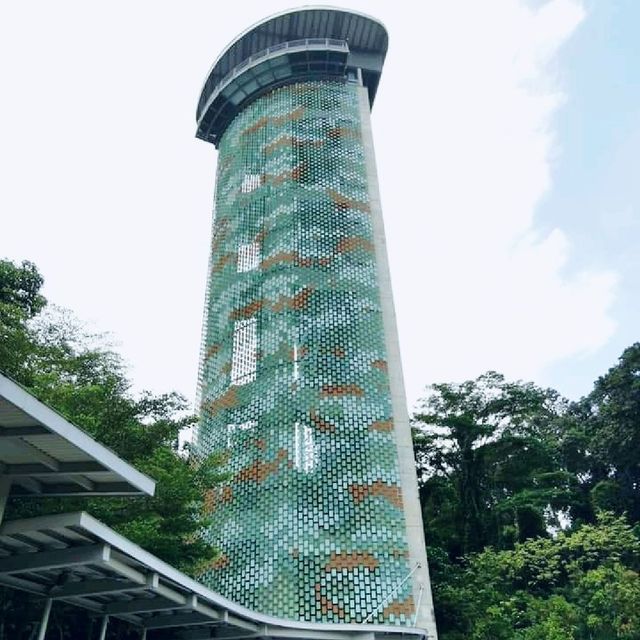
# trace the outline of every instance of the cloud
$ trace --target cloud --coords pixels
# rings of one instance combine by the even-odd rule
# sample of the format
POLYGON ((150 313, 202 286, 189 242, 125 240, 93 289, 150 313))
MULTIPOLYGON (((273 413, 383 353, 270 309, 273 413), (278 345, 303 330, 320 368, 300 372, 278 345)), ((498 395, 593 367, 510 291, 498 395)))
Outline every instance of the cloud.
MULTIPOLYGON (((514 377, 538 379, 549 365, 603 345, 614 329, 609 311, 614 295, 614 273, 572 270, 571 239, 558 228, 544 235, 535 226, 535 209, 552 187, 552 162, 558 154, 552 120, 565 99, 557 54, 585 17, 584 7, 574 0, 527 3, 511 0, 432 0, 418 4, 404 0, 333 0, 340 5, 375 15, 387 25, 390 35, 389 53, 372 118, 409 401, 413 401, 428 382, 467 379, 492 367, 514 377)), ((193 398, 206 270, 214 156, 213 148, 193 139, 195 102, 206 69, 229 39, 254 21, 291 5, 288 0, 245 0, 241 12, 200 0, 187 12, 176 4, 139 2, 110 4, 96 10, 77 0, 62 6, 38 2, 40 21, 33 22, 31 5, 15 3, 0 29, 0 52, 13 61, 8 68, 0 132, 6 148, 1 160, 4 180, 0 206, 11 213, 11 224, 1 229, 0 255, 35 260, 47 278, 46 296, 115 335, 130 363, 137 388, 178 389, 193 398)))
POLYGON ((559 227, 543 235, 536 228, 535 211, 542 198, 552 187, 552 163, 559 151, 554 135, 554 116, 565 100, 556 64, 560 47, 569 39, 586 15, 581 3, 568 0, 554 0, 536 9, 519 2, 474 3, 457 1, 427 5, 400 43, 393 39, 394 24, 387 24, 392 35, 390 53, 374 117, 380 178, 408 396, 412 404, 429 382, 467 379, 494 368, 512 377, 540 380, 546 368, 564 358, 594 350, 605 343, 615 328, 610 312, 617 278, 611 271, 570 271, 571 241, 559 227))

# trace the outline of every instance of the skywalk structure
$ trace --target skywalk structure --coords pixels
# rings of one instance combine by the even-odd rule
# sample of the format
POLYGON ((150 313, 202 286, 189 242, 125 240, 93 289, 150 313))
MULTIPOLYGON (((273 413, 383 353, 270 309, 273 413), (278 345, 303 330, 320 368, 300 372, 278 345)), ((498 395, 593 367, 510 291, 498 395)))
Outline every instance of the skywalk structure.
POLYGON ((201 419, 195 443, 199 455, 222 454, 229 480, 208 496, 213 525, 205 535, 221 547, 222 556, 200 576, 204 583, 227 598, 260 613, 311 623, 371 623, 425 629, 431 639, 436 636, 410 432, 403 385, 369 118, 387 49, 387 33, 378 20, 337 9, 307 8, 270 17, 236 38, 218 58, 205 83, 197 110, 197 137, 214 144, 219 151, 210 267, 204 323, 200 387, 201 419))

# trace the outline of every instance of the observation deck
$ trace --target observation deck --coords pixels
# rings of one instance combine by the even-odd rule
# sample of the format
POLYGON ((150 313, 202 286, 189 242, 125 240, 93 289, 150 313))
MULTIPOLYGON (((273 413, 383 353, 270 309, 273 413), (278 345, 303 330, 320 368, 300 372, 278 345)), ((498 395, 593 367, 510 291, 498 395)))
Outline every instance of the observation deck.
POLYGON ((324 79, 361 82, 368 90, 370 106, 374 101, 388 45, 388 37, 385 27, 377 20, 360 13, 325 7, 308 7, 277 14, 258 23, 234 39, 217 59, 207 77, 198 103, 196 136, 217 146, 227 127, 239 112, 252 101, 274 88, 300 81, 324 79))

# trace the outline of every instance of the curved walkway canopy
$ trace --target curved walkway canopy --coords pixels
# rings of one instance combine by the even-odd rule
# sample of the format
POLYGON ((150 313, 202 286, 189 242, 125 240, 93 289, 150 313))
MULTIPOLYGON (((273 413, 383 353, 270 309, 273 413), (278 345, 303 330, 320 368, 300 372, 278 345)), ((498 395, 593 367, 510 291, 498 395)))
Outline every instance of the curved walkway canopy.
POLYGON ((188 640, 255 638, 259 640, 294 638, 313 640, 379 640, 402 637, 408 640, 423 640, 426 632, 415 628, 360 624, 324 624, 289 621, 254 612, 232 602, 203 586, 141 548, 84 512, 10 521, 0 527, 0 584, 32 592, 49 599, 67 602, 90 610, 103 617, 110 616, 125 620, 145 630, 174 630, 177 638, 188 640))

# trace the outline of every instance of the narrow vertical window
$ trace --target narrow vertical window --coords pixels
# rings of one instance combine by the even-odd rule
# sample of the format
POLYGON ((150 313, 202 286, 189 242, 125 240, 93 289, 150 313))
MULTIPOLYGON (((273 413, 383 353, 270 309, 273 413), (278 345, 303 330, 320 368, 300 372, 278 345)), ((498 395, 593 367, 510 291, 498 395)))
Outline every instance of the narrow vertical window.
POLYGON ((293 349, 293 380, 296 381, 299 379, 299 359, 298 346, 296 342, 293 349))
POLYGON ((240 245, 238 251, 237 272, 246 272, 257 268, 260 263, 260 246, 258 242, 252 242, 252 243, 240 245))
POLYGON ((241 189, 242 193, 249 193, 253 191, 258 188, 261 184, 261 176, 258 174, 246 174, 243 178, 241 189))
POLYGON ((295 456, 294 465, 297 470, 307 473, 314 469, 316 461, 316 455, 313 431, 309 426, 295 422, 294 441, 295 456))
POLYGON ((257 355, 257 318, 248 319, 237 321, 234 326, 233 347, 231 378, 231 384, 236 385, 243 385, 255 380, 256 375, 257 355))

